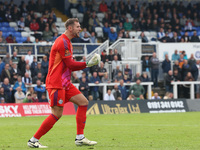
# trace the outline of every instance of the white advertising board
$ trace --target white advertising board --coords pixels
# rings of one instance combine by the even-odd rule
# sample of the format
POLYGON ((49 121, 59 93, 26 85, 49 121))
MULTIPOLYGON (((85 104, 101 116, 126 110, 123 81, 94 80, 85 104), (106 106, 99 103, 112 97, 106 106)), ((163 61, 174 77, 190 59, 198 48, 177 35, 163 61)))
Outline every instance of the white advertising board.
POLYGON ((187 55, 188 59, 190 58, 191 54, 194 54, 195 59, 199 60, 200 58, 200 43, 159 43, 158 46, 158 52, 157 50, 158 56, 160 61, 163 61, 165 58, 165 54, 168 54, 170 61, 172 57, 172 54, 173 56, 175 50, 178 50, 179 55, 182 51, 185 51, 187 55))

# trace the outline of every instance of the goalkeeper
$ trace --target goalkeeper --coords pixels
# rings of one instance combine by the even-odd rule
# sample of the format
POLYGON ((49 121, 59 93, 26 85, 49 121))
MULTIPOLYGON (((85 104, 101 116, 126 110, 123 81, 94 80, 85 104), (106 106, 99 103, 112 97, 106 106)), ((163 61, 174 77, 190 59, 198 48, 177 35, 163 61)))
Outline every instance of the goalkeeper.
POLYGON ((78 62, 74 61, 72 56, 73 54, 73 48, 70 40, 75 37, 79 37, 79 32, 80 34, 81 28, 78 19, 72 18, 67 20, 65 24, 66 30, 61 36, 57 38, 53 45, 51 49, 49 64, 49 69, 46 81, 46 88, 48 92, 50 100, 49 102, 51 107, 52 114, 49 115, 43 122, 40 127, 31 139, 27 143, 29 147, 36 148, 47 148, 47 146, 43 146, 38 140, 49 131, 53 126, 61 117, 63 112, 63 108, 64 104, 70 101, 78 105, 78 107, 76 115, 77 133, 75 141, 75 145, 94 145, 98 142, 88 140, 84 135, 84 129, 86 121, 86 114, 88 103, 88 101, 74 85, 70 82, 71 78, 71 71, 81 70, 87 67, 92 67, 90 66, 97 65, 100 61, 100 56, 96 53, 88 63, 84 62, 78 62))

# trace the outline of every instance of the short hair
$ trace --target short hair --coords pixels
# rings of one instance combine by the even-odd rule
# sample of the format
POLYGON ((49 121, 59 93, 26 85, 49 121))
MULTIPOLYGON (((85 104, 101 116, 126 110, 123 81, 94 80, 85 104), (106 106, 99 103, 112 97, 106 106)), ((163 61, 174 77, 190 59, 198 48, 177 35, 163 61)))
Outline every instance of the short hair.
POLYGON ((65 23, 65 27, 68 28, 68 26, 73 25, 74 25, 75 22, 79 22, 78 18, 72 18, 68 19, 65 23))

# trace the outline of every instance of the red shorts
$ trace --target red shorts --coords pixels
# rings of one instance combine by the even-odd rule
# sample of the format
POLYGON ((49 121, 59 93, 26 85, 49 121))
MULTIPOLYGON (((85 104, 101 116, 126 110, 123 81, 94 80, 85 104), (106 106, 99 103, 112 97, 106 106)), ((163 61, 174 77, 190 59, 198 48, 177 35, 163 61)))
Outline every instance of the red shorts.
POLYGON ((47 89, 49 96, 49 100, 50 98, 49 102, 51 107, 54 106, 64 106, 65 103, 69 102, 70 98, 76 95, 81 94, 81 93, 72 83, 69 89, 70 90, 60 89, 47 89))

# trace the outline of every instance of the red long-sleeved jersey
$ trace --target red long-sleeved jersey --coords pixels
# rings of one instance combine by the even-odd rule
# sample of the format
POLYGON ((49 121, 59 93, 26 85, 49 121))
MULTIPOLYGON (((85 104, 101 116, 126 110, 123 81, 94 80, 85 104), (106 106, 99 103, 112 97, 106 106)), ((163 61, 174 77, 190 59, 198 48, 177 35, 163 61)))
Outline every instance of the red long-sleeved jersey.
POLYGON ((61 36, 57 38, 53 45, 51 49, 49 63, 49 69, 46 80, 46 88, 65 89, 69 89, 69 88, 72 83, 70 82, 71 78, 71 73, 72 71, 81 70, 85 68, 86 68, 86 62, 77 62, 73 60, 73 48, 71 42, 68 37, 64 34, 61 35, 61 36))

